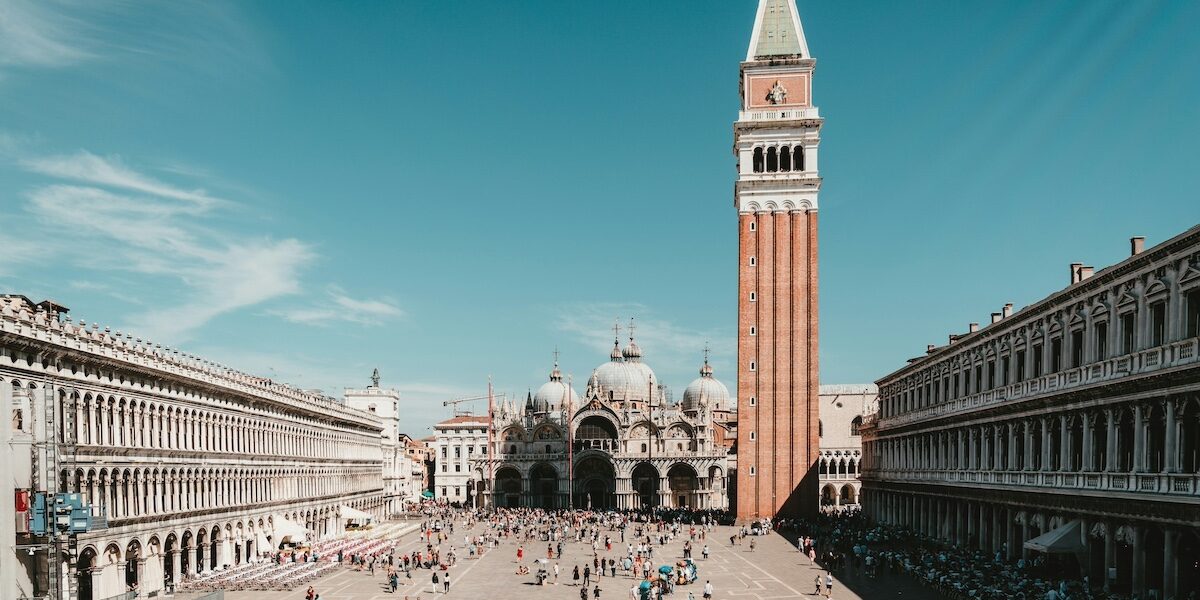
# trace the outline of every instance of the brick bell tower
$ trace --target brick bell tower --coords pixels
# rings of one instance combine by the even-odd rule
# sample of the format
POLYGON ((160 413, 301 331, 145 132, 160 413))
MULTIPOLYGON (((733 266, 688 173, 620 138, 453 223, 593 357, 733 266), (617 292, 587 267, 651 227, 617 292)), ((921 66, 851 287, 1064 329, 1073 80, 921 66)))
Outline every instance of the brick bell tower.
POLYGON ((766 517, 815 515, 818 507, 817 457, 819 440, 817 208, 821 180, 818 173, 818 148, 822 121, 812 101, 811 84, 815 63, 808 49, 794 0, 760 0, 747 56, 740 69, 742 105, 734 130, 734 150, 739 162, 735 190, 739 240, 737 422, 737 517, 742 520, 766 517))

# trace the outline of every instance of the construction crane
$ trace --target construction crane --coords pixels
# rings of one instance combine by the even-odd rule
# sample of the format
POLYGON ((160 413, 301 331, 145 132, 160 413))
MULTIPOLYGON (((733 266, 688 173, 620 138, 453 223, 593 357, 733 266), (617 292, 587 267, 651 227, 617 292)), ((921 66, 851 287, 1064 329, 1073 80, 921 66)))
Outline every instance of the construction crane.
POLYGON ((500 401, 506 399, 506 393, 493 395, 492 394, 460 398, 448 400, 443 402, 443 406, 454 406, 453 410, 454 416, 472 415, 471 411, 467 410, 461 410, 457 408, 457 404, 468 402, 483 400, 500 401))

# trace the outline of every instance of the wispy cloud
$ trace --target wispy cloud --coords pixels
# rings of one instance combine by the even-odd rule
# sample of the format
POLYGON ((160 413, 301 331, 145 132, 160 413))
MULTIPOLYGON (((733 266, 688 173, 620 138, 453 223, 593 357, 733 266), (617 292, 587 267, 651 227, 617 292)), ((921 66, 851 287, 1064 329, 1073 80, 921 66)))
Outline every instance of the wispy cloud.
POLYGON ((38 185, 29 192, 27 210, 34 219, 36 231, 25 233, 48 241, 41 246, 61 259, 98 271, 133 273, 158 279, 153 288, 169 288, 178 292, 165 294, 174 301, 161 302, 130 317, 129 327, 148 337, 175 344, 187 338, 190 332, 220 315, 301 291, 301 271, 316 257, 308 245, 296 239, 249 238, 219 231, 209 226, 223 208, 232 205, 197 188, 164 182, 126 165, 121 161, 82 151, 72 155, 26 158, 17 162, 28 171, 73 184, 51 181, 38 185), (162 286, 163 280, 175 282, 173 286, 162 286))
POLYGON ((181 0, 163 3, 116 2, 75 0, 0 0, 0 80, 5 70, 66 68, 85 63, 119 63, 125 67, 141 68, 168 65, 173 72, 182 70, 203 75, 227 75, 231 71, 260 73, 270 71, 272 62, 263 45, 264 33, 254 28, 236 3, 206 2, 198 0, 181 0))
POLYGON ((0 66, 35 67, 47 68, 67 66, 95 57, 87 48, 86 24, 76 18, 71 17, 65 3, 42 1, 18 0, 3 0, 0 4, 0 66))
POLYGON ((19 265, 31 262, 38 256, 38 245, 32 241, 19 238, 0 230, 0 269, 0 276, 14 274, 12 270, 19 265))
MULTIPOLYGON (((350 357, 343 360, 332 360, 327 354, 310 354, 300 351, 278 354, 220 346, 196 348, 196 352, 247 372, 292 384, 305 389, 320 389, 329 396, 340 397, 345 387, 362 387, 368 385, 372 369, 379 368, 382 376, 381 387, 397 389, 401 395, 400 430, 418 438, 429 434, 429 426, 449 416, 449 409, 442 405, 445 400, 482 394, 485 390, 476 387, 418 379, 419 374, 398 372, 386 362, 376 363, 350 357)), ((486 411, 486 403, 479 403, 473 408, 486 411)))
POLYGON ((223 201, 211 196, 203 189, 183 189, 160 181, 135 171, 124 165, 119 157, 100 157, 86 151, 81 151, 73 155, 43 157, 21 160, 22 166, 28 170, 59 178, 153 195, 164 198, 193 202, 198 208, 207 209, 223 201))
POLYGON ((391 298, 367 299, 352 298, 339 286, 329 286, 325 300, 316 305, 272 310, 269 313, 293 322, 311 325, 326 326, 341 322, 346 322, 364 325, 376 325, 388 320, 402 317, 405 313, 391 298))
POLYGON ((605 354, 612 348, 614 321, 619 319, 622 327, 621 344, 625 345, 628 334, 627 328, 630 317, 634 318, 636 339, 648 362, 669 371, 682 372, 693 368, 700 362, 705 344, 710 345, 714 359, 724 361, 732 357, 733 345, 725 333, 715 330, 692 329, 660 316, 647 306, 639 303, 574 303, 560 309, 555 320, 556 329, 574 337, 583 344, 605 354))

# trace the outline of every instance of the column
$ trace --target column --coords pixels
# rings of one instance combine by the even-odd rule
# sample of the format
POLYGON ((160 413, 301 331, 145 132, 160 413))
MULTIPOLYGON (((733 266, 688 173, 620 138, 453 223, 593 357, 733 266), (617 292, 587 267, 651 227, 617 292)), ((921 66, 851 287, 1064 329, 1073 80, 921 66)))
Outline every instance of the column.
MULTIPOLYGON (((1145 437, 1145 425, 1143 422, 1143 415, 1146 413, 1141 404, 1135 404, 1134 409, 1134 445, 1133 468, 1133 472, 1142 472, 1145 467, 1144 447, 1145 437)), ((1136 486, 1136 483, 1132 485, 1136 486)))
POLYGON ((1030 470, 1032 465, 1032 441, 1031 420, 1025 420, 1022 435, 1024 440, 1023 449, 1023 470, 1030 470))
POLYGON ((1109 576, 1109 571, 1116 568, 1115 548, 1116 524, 1110 520, 1105 522, 1104 572, 1103 575, 1103 590, 1107 592, 1110 591, 1110 585, 1112 581, 1109 576))
POLYGON ((1026 510, 1024 521, 1021 525, 1021 536, 1017 543, 1018 544, 1021 558, 1028 558, 1028 549, 1024 547, 1024 542, 1031 539, 1030 525, 1029 521, 1033 518, 1033 514, 1026 510))
POLYGON ((1070 465, 1070 450, 1073 446, 1073 440, 1071 436, 1071 431, 1068 426, 1068 419, 1066 415, 1060 415, 1059 420, 1060 432, 1059 439, 1060 443, 1059 452, 1059 470, 1064 471, 1073 471, 1078 470, 1078 465, 1070 465))
POLYGON ((988 551, 987 540, 987 522, 986 505, 981 503, 978 507, 978 548, 982 551, 988 551))
POLYGON ((957 545, 962 546, 966 544, 966 529, 964 526, 965 521, 964 514, 964 502, 960 501, 955 501, 955 538, 957 545))
POLYGON ((1176 546, 1180 533, 1174 530, 1166 529, 1163 533, 1164 544, 1163 555, 1163 598, 1170 599, 1177 597, 1178 577, 1178 562, 1175 554, 1176 546))
POLYGON ((1007 424, 1008 442, 1008 456, 1005 470, 1010 471, 1015 470, 1016 458, 1016 444, 1015 446, 1018 425, 1015 421, 1011 423, 1007 424))
POLYGON ((1132 525, 1133 535, 1132 582, 1132 592, 1143 599, 1146 595, 1145 578, 1145 552, 1144 543, 1143 526, 1139 524, 1132 525))
POLYGON ((177 586, 181 580, 180 575, 181 566, 180 551, 174 549, 170 551, 171 559, 171 567, 170 578, 173 587, 177 586))
POLYGON ((978 509, 977 505, 973 502, 965 503, 964 517, 965 519, 966 541, 965 546, 969 548, 977 546, 978 533, 976 529, 977 522, 975 516, 978 509))
POLYGON ((1001 442, 1002 436, 1005 435, 1005 425, 1001 424, 997 424, 993 429, 993 445, 992 449, 993 457, 993 462, 991 467, 994 472, 1000 470, 1003 460, 1001 453, 1003 446, 1001 442))
POLYGON ((991 553, 996 554, 1001 551, 1005 538, 1006 531, 1002 524, 1002 519, 1008 510, 1000 506, 993 506, 991 513, 992 520, 991 553))
POLYGON ((979 442, 977 431, 972 427, 968 432, 968 456, 964 466, 968 470, 973 470, 978 467, 975 463, 977 447, 979 442))
POLYGON ((1113 409, 1104 409, 1107 433, 1106 436, 1106 456, 1107 466, 1106 471, 1115 472, 1117 463, 1118 449, 1117 430, 1115 421, 1116 417, 1113 409))
POLYGON ((1085 412, 1080 414, 1081 424, 1081 433, 1083 437, 1081 446, 1082 448, 1082 465, 1080 466, 1083 471, 1092 471, 1095 467, 1092 460, 1092 456, 1094 441, 1094 433, 1095 419, 1091 412, 1085 412))
POLYGON ((1175 412, 1176 400, 1173 398, 1168 398, 1163 402, 1164 406, 1165 420, 1164 471, 1168 473, 1174 473, 1179 471, 1179 464, 1178 457, 1179 453, 1178 442, 1178 429, 1175 412))
POLYGON ((1014 522, 1014 511, 1010 507, 1004 510, 1005 516, 1005 531, 1006 559, 1010 561, 1014 560, 1017 556, 1017 545, 1015 540, 1016 530, 1014 522))

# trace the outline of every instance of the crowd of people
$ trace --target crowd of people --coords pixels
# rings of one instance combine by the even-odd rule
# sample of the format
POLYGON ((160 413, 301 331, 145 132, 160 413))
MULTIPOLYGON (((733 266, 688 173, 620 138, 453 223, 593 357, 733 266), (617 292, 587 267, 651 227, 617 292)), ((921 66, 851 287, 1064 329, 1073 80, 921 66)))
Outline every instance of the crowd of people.
MULTIPOLYGON (((514 575, 531 578, 534 585, 561 585, 578 588, 581 600, 600 600, 606 587, 624 588, 629 583, 628 597, 634 600, 658 600, 674 594, 679 586, 698 582, 699 570, 692 555, 709 556, 708 535, 718 523, 730 521, 726 511, 655 510, 641 511, 544 510, 527 508, 475 510, 431 502, 420 506, 424 519, 417 530, 419 539, 392 543, 368 553, 338 553, 333 559, 350 569, 374 576, 377 570, 386 573, 384 588, 395 594, 402 586, 415 593, 421 590, 413 575, 423 569, 433 595, 448 593, 451 588, 451 570, 457 563, 460 552, 466 559, 476 559, 503 546, 509 547, 515 564, 514 575), (682 540, 680 556, 665 556, 664 546, 682 540), (564 547, 574 548, 564 560, 564 547)), ((712 599, 713 587, 707 580, 701 587, 703 598, 712 599)), ((309 586, 305 600, 322 600, 319 591, 309 586)), ((697 598, 689 592, 686 600, 697 598)))
MULTIPOLYGON (((859 574, 869 577, 888 575, 910 577, 950 598, 957 600, 1126 600, 1128 596, 1094 590, 1086 581, 1069 577, 1066 572, 1047 563, 1044 555, 1037 554, 1015 561, 1005 561, 1003 551, 993 555, 953 545, 897 527, 872 524, 858 511, 842 511, 821 515, 817 520, 781 520, 776 527, 795 537, 798 551, 834 573, 859 574)), ((816 586, 819 594, 822 582, 819 577, 816 586)))
MULTIPOLYGON (((461 553, 472 560, 503 547, 511 552, 514 576, 528 584, 577 587, 580 600, 599 600, 607 588, 626 589, 630 600, 658 600, 678 594, 680 586, 705 581, 686 592, 686 600, 713 597, 713 585, 700 576, 696 556, 707 560, 714 526, 729 521, 724 511, 667 510, 635 512, 506 508, 484 511, 436 505, 426 507, 415 550, 398 552, 399 544, 375 552, 336 557, 351 568, 373 575, 377 569, 387 572, 386 589, 396 593, 402 578, 411 582, 406 588, 421 589, 412 582, 414 571, 425 570, 434 595, 451 590, 451 572, 461 553)), ((908 577, 953 600, 1120 600, 1126 597, 1092 590, 1085 581, 1073 580, 1046 565, 1041 555, 1013 562, 1003 560, 1004 552, 992 555, 952 545, 896 527, 874 524, 854 510, 823 513, 814 520, 761 520, 732 529, 728 543, 755 551, 757 537, 778 531, 793 541, 804 563, 823 569, 815 578, 813 594, 832 599, 835 573, 842 578, 908 577)), ((321 600, 310 588, 307 600, 321 600)))
MULTIPOLYGON (((470 517, 485 526, 483 537, 494 544, 505 543, 514 545, 515 575, 533 576, 535 585, 567 585, 580 587, 580 599, 601 598, 603 579, 616 580, 624 579, 630 583, 629 597, 636 600, 660 598, 674 593, 678 586, 697 582, 699 570, 692 558, 697 551, 706 558, 709 553, 707 535, 727 514, 722 511, 693 511, 681 510, 629 512, 612 512, 580 510, 498 509, 492 512, 473 513, 470 517), (564 544, 582 548, 585 560, 563 567, 564 544), (682 556, 665 556, 662 547, 681 539, 682 556)), ((707 597, 711 597, 711 583, 706 582, 707 597)))

